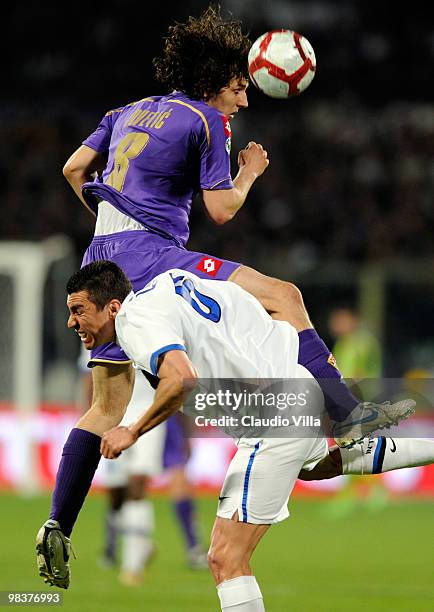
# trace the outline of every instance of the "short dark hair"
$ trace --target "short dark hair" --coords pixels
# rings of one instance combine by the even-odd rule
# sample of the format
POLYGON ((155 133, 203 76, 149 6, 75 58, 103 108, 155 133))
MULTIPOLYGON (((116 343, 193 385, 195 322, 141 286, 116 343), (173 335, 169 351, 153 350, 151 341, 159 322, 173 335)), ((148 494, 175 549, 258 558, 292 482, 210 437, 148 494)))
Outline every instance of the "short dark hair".
POLYGON ((100 311, 111 299, 118 299, 121 303, 132 290, 132 285, 120 267, 111 261, 101 260, 90 263, 83 267, 72 275, 67 282, 66 288, 69 295, 73 293, 86 290, 89 296, 89 300, 95 304, 100 311))
POLYGON ((240 21, 222 19, 219 6, 210 5, 198 18, 190 17, 185 23, 177 23, 169 28, 168 35, 164 40, 163 54, 153 60, 157 79, 167 86, 169 90, 179 90, 194 99, 202 99, 205 93, 215 95, 233 79, 243 78, 248 79, 248 53, 252 42, 242 31, 240 21))

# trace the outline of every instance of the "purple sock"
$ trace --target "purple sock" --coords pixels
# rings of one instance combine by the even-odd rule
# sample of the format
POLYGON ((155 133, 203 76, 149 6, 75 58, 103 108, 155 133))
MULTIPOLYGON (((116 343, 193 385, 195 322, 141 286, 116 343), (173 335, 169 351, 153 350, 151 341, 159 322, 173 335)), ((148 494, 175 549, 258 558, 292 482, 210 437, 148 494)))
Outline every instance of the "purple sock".
POLYGON ((194 520, 194 504, 192 498, 186 498, 175 502, 174 501, 174 506, 177 516, 179 522, 185 538, 188 548, 191 548, 198 543, 198 538, 197 538, 194 520))
POLYGON ((50 518, 58 521, 64 534, 69 537, 89 489, 100 459, 100 449, 101 437, 82 429, 73 428, 64 446, 62 456, 57 474, 55 488, 53 494, 50 518))
POLYGON ((299 339, 299 352, 298 363, 303 366, 314 376, 324 393, 326 410, 331 418, 336 421, 343 421, 360 401, 350 391, 343 380, 341 374, 337 368, 335 361, 330 351, 314 329, 307 329, 298 333, 299 339))

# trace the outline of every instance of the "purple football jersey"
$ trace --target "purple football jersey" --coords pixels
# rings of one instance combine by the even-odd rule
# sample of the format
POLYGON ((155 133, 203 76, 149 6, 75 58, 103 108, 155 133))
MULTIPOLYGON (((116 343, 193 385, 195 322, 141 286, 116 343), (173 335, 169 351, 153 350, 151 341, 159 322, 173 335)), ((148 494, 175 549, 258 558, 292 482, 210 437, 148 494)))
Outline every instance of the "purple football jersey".
POLYGON ((107 113, 96 130, 82 143, 98 152, 108 154, 108 162, 101 176, 95 182, 83 184, 83 195, 90 207, 97 213, 97 202, 104 198, 120 211, 152 230, 175 239, 181 246, 186 244, 189 234, 188 222, 193 196, 202 189, 229 189, 233 186, 230 171, 230 127, 227 117, 214 108, 201 101, 191 99, 178 91, 167 96, 147 98, 107 113))

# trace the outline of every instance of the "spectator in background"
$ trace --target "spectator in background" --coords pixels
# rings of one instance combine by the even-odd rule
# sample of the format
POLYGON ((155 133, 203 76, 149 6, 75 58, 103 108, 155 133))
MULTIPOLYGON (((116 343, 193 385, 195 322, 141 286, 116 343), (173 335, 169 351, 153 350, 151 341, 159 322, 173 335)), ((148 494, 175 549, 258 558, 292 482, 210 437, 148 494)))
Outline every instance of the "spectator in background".
MULTIPOLYGON (((333 353, 342 375, 362 384, 357 388, 356 393, 366 401, 372 401, 379 389, 378 382, 382 375, 382 353, 379 341, 366 325, 356 309, 348 306, 342 306, 334 309, 329 313, 328 324, 330 333, 335 339, 333 353)), ((339 518, 357 509, 363 503, 369 508, 374 510, 382 508, 387 502, 387 493, 378 478, 372 478, 347 476, 347 482, 327 507, 327 515, 332 518, 339 518)))
POLYGON ((367 327, 356 310, 348 307, 340 307, 331 311, 328 322, 330 333, 335 339, 333 353, 339 366, 340 370, 345 378, 362 379, 377 379, 381 377, 382 371, 382 357, 380 344, 375 336, 367 327))

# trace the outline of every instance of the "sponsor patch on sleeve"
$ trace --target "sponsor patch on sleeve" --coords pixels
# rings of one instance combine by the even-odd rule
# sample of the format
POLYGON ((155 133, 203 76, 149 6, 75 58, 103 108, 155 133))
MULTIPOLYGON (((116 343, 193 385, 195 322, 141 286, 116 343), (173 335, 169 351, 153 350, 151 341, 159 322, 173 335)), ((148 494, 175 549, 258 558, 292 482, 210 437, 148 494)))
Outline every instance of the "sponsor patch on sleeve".
POLYGON ((208 256, 204 256, 195 268, 203 272, 212 277, 215 277, 218 271, 223 263, 222 261, 208 256))

